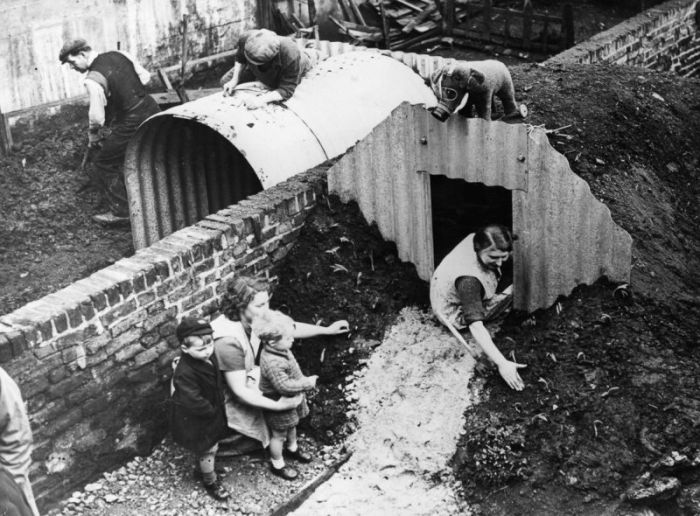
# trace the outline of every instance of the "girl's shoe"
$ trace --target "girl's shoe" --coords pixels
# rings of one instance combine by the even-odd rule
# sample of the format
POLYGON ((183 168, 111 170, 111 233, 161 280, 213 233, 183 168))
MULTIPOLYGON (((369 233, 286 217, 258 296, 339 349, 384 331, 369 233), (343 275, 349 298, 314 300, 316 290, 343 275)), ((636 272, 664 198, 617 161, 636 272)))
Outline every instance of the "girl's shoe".
POLYGON ((289 458, 293 459, 301 463, 308 463, 312 462, 313 458, 308 452, 304 452, 299 446, 296 451, 292 451, 288 449, 284 448, 284 455, 289 458))
MULTIPOLYGON (((203 475, 201 471, 198 466, 194 466, 193 469, 193 479, 197 481, 199 481, 203 480, 203 475)), ((217 477, 222 476, 224 476, 227 472, 224 468, 217 465, 215 468, 215 472, 217 475, 217 477)))
POLYGON ((281 468, 276 468, 271 464, 271 470, 273 474, 282 478, 286 480, 292 481, 297 479, 299 474, 298 474, 297 470, 290 466, 286 465, 281 468))
POLYGON ((227 489, 222 483, 220 479, 217 479, 214 483, 210 484, 203 484, 205 489, 208 493, 213 498, 219 501, 227 500, 231 495, 227 489))

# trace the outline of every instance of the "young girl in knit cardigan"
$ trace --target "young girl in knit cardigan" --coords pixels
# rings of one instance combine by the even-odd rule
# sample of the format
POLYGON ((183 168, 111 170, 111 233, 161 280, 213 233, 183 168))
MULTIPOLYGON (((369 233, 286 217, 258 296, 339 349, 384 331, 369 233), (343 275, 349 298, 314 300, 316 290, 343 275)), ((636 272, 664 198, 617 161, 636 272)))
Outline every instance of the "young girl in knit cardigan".
MULTIPOLYGON (((304 376, 291 351, 293 341, 294 321, 280 312, 271 311, 253 323, 253 331, 259 338, 263 347, 260 360, 260 381, 259 386, 264 396, 278 401, 282 396, 292 397, 316 387, 317 376, 304 376)), ((270 445, 271 467, 273 474, 288 480, 294 480, 298 475, 297 470, 285 464, 284 456, 303 463, 311 462, 312 457, 300 449, 297 440, 297 427, 299 420, 310 413, 305 398, 298 407, 284 411, 265 411, 265 418, 272 435, 270 445)))

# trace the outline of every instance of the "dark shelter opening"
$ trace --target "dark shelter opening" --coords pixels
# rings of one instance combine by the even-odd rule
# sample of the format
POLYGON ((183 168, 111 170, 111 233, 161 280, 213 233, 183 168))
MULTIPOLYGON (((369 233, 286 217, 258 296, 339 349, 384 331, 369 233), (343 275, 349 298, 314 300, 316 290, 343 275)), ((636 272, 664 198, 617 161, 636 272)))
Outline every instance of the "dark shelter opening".
MULTIPOLYGON (((467 236, 483 226, 492 223, 501 224, 512 229, 512 196, 510 190, 499 186, 492 187, 477 183, 470 183, 460 179, 453 179, 438 175, 430 175, 434 257, 436 266, 453 248, 467 236)), ((501 284, 512 284, 513 268, 511 259, 503 265, 501 284)))
MULTIPOLYGON (((199 221, 208 215, 235 203, 263 189, 260 181, 241 152, 216 131, 198 122, 171 117, 157 117, 141 128, 147 132, 141 139, 141 146, 126 158, 135 160, 131 168, 138 169, 142 184, 143 204, 156 212, 158 225, 156 235, 163 236, 199 221)), ((148 228, 151 232, 157 228, 148 228)))

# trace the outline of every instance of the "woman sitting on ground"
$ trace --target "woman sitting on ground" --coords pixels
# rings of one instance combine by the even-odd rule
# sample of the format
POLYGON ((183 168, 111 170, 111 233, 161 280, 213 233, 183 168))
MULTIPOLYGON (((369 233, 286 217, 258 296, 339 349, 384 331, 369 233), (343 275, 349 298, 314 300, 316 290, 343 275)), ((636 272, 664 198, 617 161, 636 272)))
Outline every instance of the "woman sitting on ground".
POLYGON ((469 235, 452 250, 441 262, 436 269, 431 279, 430 290, 430 298, 433 311, 441 322, 447 326, 463 332, 468 329, 471 335, 483 351, 497 366, 500 374, 509 386, 518 391, 524 389, 524 384, 517 370, 527 366, 507 360, 494 344, 490 333, 483 323, 494 321, 502 317, 510 311, 512 304, 512 284, 497 294, 498 283, 501 277, 501 265, 511 257, 513 238, 508 228, 498 225, 489 225, 469 235))
MULTIPOLYGON (((228 387, 225 398, 226 414, 229 427, 251 440, 255 447, 268 447, 270 440, 270 432, 263 415, 263 411, 284 411, 295 408, 302 402, 303 396, 283 397, 276 401, 264 396, 259 388, 260 372, 259 367, 262 348, 259 339, 251 330, 253 320, 268 314, 270 297, 268 284, 263 279, 240 277, 232 282, 222 300, 220 310, 221 314, 210 321, 214 331, 215 349, 220 369, 223 373, 228 387)), ((338 321, 327 327, 294 322, 293 338, 301 339, 324 335, 336 335, 347 333, 349 329, 348 321, 338 321)))

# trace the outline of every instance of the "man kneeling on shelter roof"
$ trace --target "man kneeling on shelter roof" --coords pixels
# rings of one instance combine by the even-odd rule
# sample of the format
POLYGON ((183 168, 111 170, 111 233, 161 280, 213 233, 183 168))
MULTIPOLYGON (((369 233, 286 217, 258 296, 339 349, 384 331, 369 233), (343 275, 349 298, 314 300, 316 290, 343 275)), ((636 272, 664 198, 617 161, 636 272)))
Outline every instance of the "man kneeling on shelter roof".
POLYGON ((292 96, 301 80, 319 61, 318 52, 312 49, 300 49, 292 39, 280 36, 267 29, 247 31, 238 40, 235 66, 222 77, 221 82, 227 95, 231 95, 239 84, 258 81, 270 90, 255 96, 246 98, 245 104, 248 109, 258 109, 270 103, 284 101, 292 96))
POLYGON ((489 225, 469 235, 452 250, 437 267, 431 279, 430 290, 430 297, 432 308, 439 320, 454 332, 463 332, 468 328, 471 335, 491 361, 495 363, 502 377, 510 387, 518 391, 524 389, 524 383, 517 370, 527 366, 507 360, 494 344, 491 334, 483 323, 498 320, 509 311, 512 305, 512 284, 501 292, 496 292, 501 275, 501 265, 511 257, 513 237, 506 227, 498 225, 489 225))

